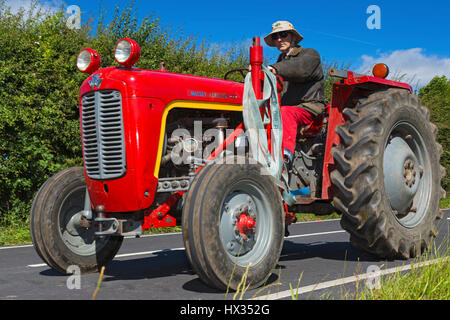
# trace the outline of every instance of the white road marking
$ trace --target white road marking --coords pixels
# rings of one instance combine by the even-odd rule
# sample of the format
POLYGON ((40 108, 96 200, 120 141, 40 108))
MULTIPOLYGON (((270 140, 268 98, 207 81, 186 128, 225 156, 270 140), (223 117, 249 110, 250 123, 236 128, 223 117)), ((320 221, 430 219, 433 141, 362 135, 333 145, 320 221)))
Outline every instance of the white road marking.
POLYGON ((24 245, 12 246, 8 246, 0 247, 0 250, 8 249, 23 248, 27 247, 31 247, 34 245, 30 244, 28 245, 24 245))
POLYGON ((126 257, 142 255, 154 254, 165 253, 169 252, 183 250, 184 252, 185 248, 183 247, 179 247, 181 248, 177 248, 158 250, 142 252, 131 253, 125 254, 116 255, 115 258, 119 258, 126 257))
POLYGON ((123 238, 127 239, 137 239, 142 238, 155 237, 160 236, 175 235, 179 235, 183 232, 172 232, 168 233, 160 233, 156 234, 140 235, 139 237, 133 236, 129 236, 123 238))
MULTIPOLYGON (((133 253, 121 254, 115 256, 114 259, 119 258, 134 256, 144 255, 155 254, 164 253, 182 250, 185 250, 184 246, 180 248, 176 248, 168 249, 157 250, 140 252, 133 253)), ((43 267, 48 265, 46 263, 42 263, 40 264, 35 264, 27 265, 27 267, 35 268, 38 267, 43 267)))
MULTIPOLYGON (((306 293, 313 291, 324 289, 345 284, 365 280, 371 278, 375 275, 372 273, 366 273, 357 275, 324 282, 313 285, 304 286, 297 289, 289 290, 282 291, 277 293, 260 296, 254 298, 249 300, 275 300, 284 298, 291 297, 292 293, 300 295, 306 293)), ((442 262, 450 258, 446 257, 443 259, 436 259, 418 263, 395 267, 388 269, 380 271, 379 275, 382 276, 393 273, 405 271, 409 270, 413 268, 421 267, 440 262, 442 262)))
POLYGON ((336 230, 338 231, 333 231, 323 232, 307 234, 296 235, 288 236, 286 239, 290 240, 289 239, 302 237, 313 236, 329 234, 343 233, 347 232, 344 230, 336 230))
POLYGON ((42 263, 40 264, 35 264, 27 265, 27 267, 35 268, 38 267, 43 267, 48 265, 46 263, 42 263))
MULTIPOLYGON (((153 237, 162 236, 175 235, 179 235, 183 233, 181 232, 172 232, 168 233, 160 233, 156 234, 142 235, 137 238, 134 236, 128 236, 124 238, 126 239, 135 239, 153 237)), ((297 224, 315 223, 326 222, 337 221, 341 219, 326 219, 324 220, 304 221, 294 223, 294 225, 297 224)), ((32 247, 34 246, 31 244, 25 244, 27 245, 7 246, 0 247, 0 250, 9 249, 32 247)))
POLYGON ((334 219, 328 219, 322 220, 318 219, 320 220, 304 221, 300 221, 293 224, 297 224, 314 223, 326 222, 335 221, 339 221, 340 219, 341 218, 338 218, 334 219))
MULTIPOLYGON (((154 234, 142 235, 137 238, 144 238, 161 236, 178 235, 182 233, 180 232, 171 232, 169 233, 162 233, 154 234)), ((6 246, 0 247, 0 250, 11 249, 20 248, 33 247, 33 244, 28 244, 24 245, 8 246, 6 246)), ((128 236, 123 238, 127 239, 136 239, 136 237, 134 236, 128 236)))
MULTIPOLYGON (((158 250, 139 252, 123 254, 116 255, 115 258, 129 257, 134 256, 153 254, 160 253, 175 251, 180 250, 186 250, 184 249, 186 248, 182 247, 180 248, 162 249, 158 250)), ((327 234, 342 233, 346 232, 343 230, 336 230, 338 231, 333 231, 316 233, 297 235, 289 236, 287 239, 302 237, 315 236, 327 234)), ((27 267, 35 268, 38 267, 43 267, 48 265, 44 263, 40 263, 42 264, 35 264, 27 265, 27 267)))

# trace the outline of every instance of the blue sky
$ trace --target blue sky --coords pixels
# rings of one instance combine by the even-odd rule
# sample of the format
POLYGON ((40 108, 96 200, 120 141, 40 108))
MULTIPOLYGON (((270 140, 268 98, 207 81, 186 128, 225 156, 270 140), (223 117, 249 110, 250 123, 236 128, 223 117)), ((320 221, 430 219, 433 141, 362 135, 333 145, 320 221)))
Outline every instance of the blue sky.
MULTIPOLYGON (((140 17, 153 13, 160 18, 163 25, 172 25, 175 29, 182 27, 185 34, 191 34, 224 47, 237 43, 251 44, 251 37, 258 36, 263 37, 271 31, 271 24, 278 20, 289 20, 303 36, 302 46, 316 48, 325 61, 350 64, 352 69, 362 72, 368 70, 375 62, 382 61, 387 62, 394 74, 405 74, 406 78, 426 84, 434 75, 445 75, 450 78, 450 2, 441 0, 435 1, 402 0, 398 1, 351 0, 332 1, 328 0, 308 1, 298 0, 270 1, 266 0, 250 1, 229 0, 225 1, 160 1, 147 1, 135 0, 140 17), (370 5, 377 5, 380 9, 380 29, 369 29, 366 22, 372 14, 365 12, 370 5)), ((43 6, 78 5, 82 12, 82 23, 90 16, 96 14, 101 1, 95 0, 66 0, 64 4, 61 0, 41 1, 43 6)), ((276 49, 265 47, 264 52, 266 57, 273 59, 279 54, 276 49)), ((26 5, 30 0, 6 1, 10 6, 26 5)), ((112 9, 118 2, 103 1, 103 6, 112 9)), ((120 2, 122 7, 127 2, 120 2)))

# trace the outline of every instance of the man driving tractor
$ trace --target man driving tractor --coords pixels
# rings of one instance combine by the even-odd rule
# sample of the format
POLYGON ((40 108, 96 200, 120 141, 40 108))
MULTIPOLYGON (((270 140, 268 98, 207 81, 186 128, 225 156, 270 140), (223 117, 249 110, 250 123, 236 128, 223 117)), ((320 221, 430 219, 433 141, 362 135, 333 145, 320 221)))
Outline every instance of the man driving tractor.
POLYGON ((314 117, 322 113, 325 107, 324 86, 324 78, 320 55, 315 49, 309 48, 303 48, 297 44, 304 38, 302 37, 289 21, 278 21, 272 24, 272 32, 264 38, 267 45, 271 47, 276 47, 281 52, 276 63, 268 67, 274 74, 282 77, 284 85, 281 94, 281 113, 283 125, 283 144, 285 160, 289 169, 292 165, 298 128, 310 124, 314 117))
MULTIPOLYGON (((239 82, 134 67, 141 55, 139 44, 131 38, 119 39, 113 52, 118 65, 100 69, 100 54, 92 48, 83 48, 77 57, 77 69, 88 75, 81 85, 79 93, 80 137, 84 165, 63 169, 49 178, 37 191, 30 210, 30 232, 37 254, 53 269, 66 276, 73 264, 83 273, 98 271, 114 259, 125 237, 141 235, 145 229, 182 225, 182 236, 187 257, 193 270, 206 285, 219 290, 239 290, 244 279, 248 289, 270 284, 284 246, 285 227, 292 222, 290 210, 323 214, 331 208, 341 214, 341 225, 349 234, 351 244, 382 259, 409 259, 419 256, 433 245, 443 213, 439 209, 439 202, 446 194, 440 183, 446 169, 439 164, 444 149, 436 140, 437 128, 430 120, 430 111, 422 105, 409 84, 386 79, 389 70, 385 64, 376 64, 372 75, 357 75, 351 71, 331 70, 340 81, 333 84, 329 112, 320 114, 324 109, 324 77, 319 54, 314 50, 297 46, 303 38, 288 21, 273 23, 272 31, 264 40, 281 51, 278 61, 269 68, 285 80, 280 100, 284 133, 283 142, 288 166, 296 167, 289 171, 289 190, 309 197, 299 197, 292 206, 285 200, 280 178, 261 173, 262 163, 232 163, 214 160, 227 155, 228 147, 237 147, 236 139, 246 128, 244 112, 253 111, 260 129, 260 118, 267 125, 264 134, 280 127, 279 108, 269 108, 272 116, 262 119, 258 109, 244 108, 244 104, 258 96, 277 98, 274 85, 266 82, 263 51, 258 36, 250 48, 249 63, 255 68, 250 77, 252 88, 239 82), (206 137, 209 130, 236 128, 225 136, 221 145, 202 159, 193 158, 176 167, 169 161, 165 161, 179 143, 191 151, 210 142, 191 138, 197 137, 197 120, 205 124, 198 135, 206 137), (322 119, 317 131, 307 130, 302 143, 294 150, 298 128, 322 119), (188 133, 179 139, 168 138, 178 128, 188 133)), ((276 159, 276 174, 280 169, 280 140, 270 139, 276 159)))

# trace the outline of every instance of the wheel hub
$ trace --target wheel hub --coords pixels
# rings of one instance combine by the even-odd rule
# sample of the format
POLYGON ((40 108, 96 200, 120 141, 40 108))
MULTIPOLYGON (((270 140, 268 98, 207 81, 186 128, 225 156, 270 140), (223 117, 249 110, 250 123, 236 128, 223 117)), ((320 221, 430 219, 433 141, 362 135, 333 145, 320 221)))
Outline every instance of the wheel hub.
POLYGON ((222 240, 228 252, 233 256, 241 256, 252 250, 256 241, 256 206, 249 195, 241 194, 234 194, 228 198, 227 202, 224 206, 224 214, 222 217, 221 228, 222 240))
POLYGON ((398 213, 403 214, 407 213, 411 205, 418 188, 420 181, 420 176, 416 169, 420 168, 418 160, 406 141, 401 137, 397 136, 390 140, 385 150, 384 159, 384 178, 386 191, 390 201, 392 209, 398 213))
POLYGON ((81 218, 82 217, 81 212, 78 213, 73 215, 67 223, 65 228, 68 233, 73 236, 79 236, 79 232, 78 229, 80 228, 80 224, 81 218))
POLYGON ((407 159, 409 160, 406 160, 403 166, 404 170, 403 174, 405 185, 406 185, 410 188, 412 188, 416 183, 423 173, 423 169, 419 169, 420 174, 419 178, 417 175, 419 175, 415 169, 415 163, 411 160, 407 159))
POLYGON ((256 222, 255 221, 256 216, 255 214, 249 215, 248 211, 248 207, 247 205, 242 213, 237 212, 238 218, 237 226, 241 235, 245 235, 248 233, 254 233, 255 229, 256 222))

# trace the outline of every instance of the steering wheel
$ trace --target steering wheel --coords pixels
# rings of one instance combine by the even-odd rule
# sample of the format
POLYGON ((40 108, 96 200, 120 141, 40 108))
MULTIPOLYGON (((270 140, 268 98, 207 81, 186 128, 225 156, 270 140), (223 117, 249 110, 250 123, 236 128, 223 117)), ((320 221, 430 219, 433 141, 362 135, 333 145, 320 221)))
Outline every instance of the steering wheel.
MULTIPOLYGON (((238 68, 228 71, 224 76, 224 80, 228 80, 228 76, 233 73, 238 72, 239 72, 244 80, 245 80, 246 75, 249 71, 248 69, 244 68, 238 68)), ((240 83, 243 83, 245 81, 240 81, 240 83)))

